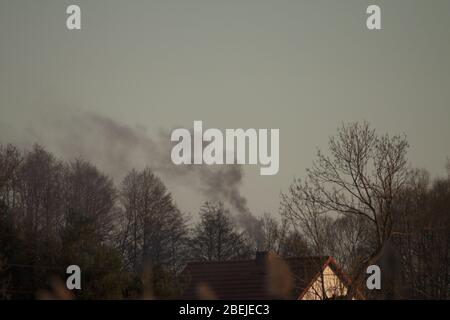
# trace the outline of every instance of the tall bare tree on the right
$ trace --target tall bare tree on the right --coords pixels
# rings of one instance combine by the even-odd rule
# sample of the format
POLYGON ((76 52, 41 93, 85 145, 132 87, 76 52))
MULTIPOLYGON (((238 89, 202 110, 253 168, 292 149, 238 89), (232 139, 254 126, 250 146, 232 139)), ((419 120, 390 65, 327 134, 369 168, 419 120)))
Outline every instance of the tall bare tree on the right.
POLYGON ((371 237, 364 236, 368 250, 357 257, 359 261, 352 273, 352 283, 347 291, 347 298, 353 297, 365 278, 366 268, 380 258, 386 245, 390 241, 396 220, 396 203, 401 196, 408 178, 409 170, 406 156, 409 145, 404 135, 379 135, 371 128, 367 122, 343 124, 339 129, 336 136, 329 138, 329 155, 318 151, 317 159, 308 171, 305 180, 296 179, 290 187, 287 193, 282 194, 282 212, 285 217, 291 220, 293 224, 302 230, 318 253, 322 254, 326 252, 328 229, 333 220, 340 217, 347 217, 359 220, 364 224, 354 223, 355 227, 359 228, 363 225, 371 237))

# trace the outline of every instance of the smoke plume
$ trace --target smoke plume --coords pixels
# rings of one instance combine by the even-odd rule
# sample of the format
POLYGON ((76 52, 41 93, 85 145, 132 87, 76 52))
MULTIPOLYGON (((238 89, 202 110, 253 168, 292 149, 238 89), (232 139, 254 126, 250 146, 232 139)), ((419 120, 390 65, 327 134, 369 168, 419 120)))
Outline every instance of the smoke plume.
POLYGON ((27 140, 32 140, 55 149, 66 158, 70 159, 81 157, 97 165, 119 182, 130 169, 149 167, 159 176, 178 185, 185 185, 198 191, 208 200, 220 201, 229 206, 237 213, 235 217, 238 223, 243 229, 247 230, 258 246, 262 243, 262 232, 259 220, 249 210, 246 199, 241 193, 240 189, 243 179, 243 171, 241 165, 174 165, 171 160, 170 155, 173 144, 170 140, 171 130, 160 130, 156 137, 151 138, 145 127, 133 127, 122 124, 110 118, 91 112, 84 111, 71 113, 60 114, 52 112, 54 118, 45 118, 44 129, 39 130, 34 127, 28 130, 31 135, 27 140))

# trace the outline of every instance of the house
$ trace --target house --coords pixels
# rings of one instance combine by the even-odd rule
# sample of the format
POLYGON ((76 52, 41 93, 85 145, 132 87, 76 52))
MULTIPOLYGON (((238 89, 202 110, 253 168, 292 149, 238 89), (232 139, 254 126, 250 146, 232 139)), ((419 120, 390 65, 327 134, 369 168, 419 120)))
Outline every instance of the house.
MULTIPOLYGON (((183 276, 186 281, 186 288, 181 299, 197 299, 201 298, 212 299, 240 300, 251 299, 290 299, 309 300, 338 299, 345 296, 350 281, 331 256, 312 256, 282 259, 270 252, 257 252, 255 259, 210 262, 189 262, 183 272, 183 276)), ((359 294, 357 298, 363 298, 359 294)))

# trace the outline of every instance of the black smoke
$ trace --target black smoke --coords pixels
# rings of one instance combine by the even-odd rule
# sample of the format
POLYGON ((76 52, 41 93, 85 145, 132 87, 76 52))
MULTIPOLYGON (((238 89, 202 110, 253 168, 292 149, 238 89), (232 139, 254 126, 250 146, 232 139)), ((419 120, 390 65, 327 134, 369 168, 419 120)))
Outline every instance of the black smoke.
POLYGON ((99 114, 85 111, 76 111, 76 112, 61 114, 53 113, 53 118, 46 117, 43 128, 34 128, 30 131, 32 135, 31 139, 38 138, 38 142, 46 146, 56 147, 57 151, 67 158, 81 157, 99 165, 104 170, 120 181, 130 168, 150 167, 156 174, 177 184, 185 185, 194 188, 204 196, 206 200, 220 201, 229 206, 237 213, 235 217, 240 227, 246 230, 259 246, 262 240, 262 229, 259 221, 250 211, 247 204, 247 200, 242 194, 240 190, 244 178, 242 165, 174 165, 171 160, 170 155, 173 144, 170 140, 171 130, 160 130, 156 136, 150 137, 147 128, 142 126, 136 127, 128 126, 110 118, 99 114))

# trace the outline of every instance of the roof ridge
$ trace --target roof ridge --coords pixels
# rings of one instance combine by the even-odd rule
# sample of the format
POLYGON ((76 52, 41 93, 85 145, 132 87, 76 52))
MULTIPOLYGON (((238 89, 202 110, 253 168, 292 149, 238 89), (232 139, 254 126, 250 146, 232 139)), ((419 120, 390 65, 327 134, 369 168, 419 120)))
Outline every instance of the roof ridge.
POLYGON ((187 264, 219 264, 230 263, 249 262, 255 262, 255 259, 244 259, 240 260, 229 260, 211 261, 188 261, 187 264))
POLYGON ((283 257, 281 258, 285 260, 292 259, 314 259, 319 258, 324 259, 328 259, 331 257, 328 255, 316 255, 312 256, 303 256, 291 257, 283 258, 283 257))
MULTIPOLYGON (((212 261, 188 261, 187 264, 215 264, 232 263, 249 262, 253 262, 257 261, 253 258, 254 259, 249 259, 229 260, 222 260, 216 261, 218 260, 212 261)), ((326 255, 314 255, 312 256, 308 256, 288 257, 286 258, 280 257, 284 260, 308 259, 322 259, 327 260, 332 256, 326 255)))

